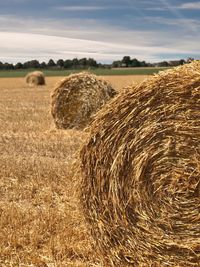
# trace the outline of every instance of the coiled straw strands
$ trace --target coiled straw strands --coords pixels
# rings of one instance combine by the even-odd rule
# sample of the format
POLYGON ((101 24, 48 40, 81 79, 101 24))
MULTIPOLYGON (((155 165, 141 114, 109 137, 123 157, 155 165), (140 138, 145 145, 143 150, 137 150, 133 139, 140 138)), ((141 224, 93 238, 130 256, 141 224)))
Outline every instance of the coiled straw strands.
POLYGON ((81 154, 83 178, 81 192, 81 197, 84 213, 89 225, 97 247, 107 266, 141 266, 145 267, 156 266, 177 266, 181 267, 200 266, 200 61, 162 72, 145 81, 115 98, 111 103, 98 113, 91 127, 89 139, 83 148, 81 154))
POLYGON ((83 72, 78 74, 73 74, 59 82, 56 86, 52 94, 51 112, 54 119, 55 125, 59 128, 64 129, 71 128, 82 129, 86 127, 91 120, 91 117, 109 100, 116 95, 116 91, 105 81, 98 78, 95 75, 83 72))

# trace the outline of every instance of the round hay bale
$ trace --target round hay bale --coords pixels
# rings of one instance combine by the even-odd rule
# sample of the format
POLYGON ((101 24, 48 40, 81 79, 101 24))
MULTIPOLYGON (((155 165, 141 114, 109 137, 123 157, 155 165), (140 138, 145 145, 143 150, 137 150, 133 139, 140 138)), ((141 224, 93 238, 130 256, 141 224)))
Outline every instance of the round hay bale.
POLYGON ((83 72, 78 74, 73 74, 60 81, 56 86, 52 94, 52 99, 51 112, 54 119, 55 124, 57 128, 65 129, 70 128, 82 129, 91 121, 91 117, 109 100, 116 95, 116 91, 105 81, 98 78, 95 75, 83 72))
POLYGON ((193 63, 162 72, 145 81, 111 101, 109 106, 102 109, 96 117, 91 127, 89 137, 81 152, 81 165, 83 177, 81 192, 81 199, 84 213, 98 249, 105 262, 105 266, 125 266, 166 267, 177 266, 181 267, 200 266, 200 114, 200 62, 193 63))
POLYGON ((26 83, 31 86, 45 85, 45 78, 43 73, 39 71, 33 71, 35 72, 28 73, 26 77, 26 83))

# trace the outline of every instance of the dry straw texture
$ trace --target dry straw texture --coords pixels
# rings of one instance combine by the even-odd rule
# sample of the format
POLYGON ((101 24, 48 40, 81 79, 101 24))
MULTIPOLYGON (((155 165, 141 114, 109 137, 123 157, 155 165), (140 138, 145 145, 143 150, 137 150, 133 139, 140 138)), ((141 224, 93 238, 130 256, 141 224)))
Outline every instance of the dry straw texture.
POLYGON ((43 73, 39 71, 33 71, 35 72, 28 73, 26 77, 26 83, 31 86, 45 85, 45 78, 43 73))
POLYGON ((162 72, 145 81, 128 92, 120 95, 101 111, 96 118, 91 128, 90 136, 81 153, 83 174, 82 199, 85 215, 89 224, 98 249, 106 262, 106 266, 129 266, 161 267, 177 266, 182 267, 199 266, 200 260, 200 62, 193 63, 162 72))
POLYGON ((91 121, 91 116, 97 112, 106 102, 116 95, 116 91, 105 81, 98 78, 95 75, 83 72, 78 74, 73 74, 63 80, 57 84, 52 94, 52 101, 51 112, 54 119, 55 125, 59 128, 71 128, 82 129, 91 121))

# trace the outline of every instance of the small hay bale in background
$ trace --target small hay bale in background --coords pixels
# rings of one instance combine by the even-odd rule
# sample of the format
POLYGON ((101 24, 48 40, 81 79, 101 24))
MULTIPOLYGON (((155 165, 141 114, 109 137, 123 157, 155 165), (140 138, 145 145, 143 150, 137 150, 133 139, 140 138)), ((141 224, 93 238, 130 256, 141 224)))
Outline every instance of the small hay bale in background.
POLYGON ((106 102, 116 95, 116 91, 105 81, 100 79, 95 75, 83 72, 78 74, 73 74, 67 77, 57 84, 52 94, 52 99, 51 112, 54 119, 55 124, 57 128, 65 129, 70 128, 82 129, 91 121, 91 116, 95 114, 106 102))
POLYGON ((35 72, 28 73, 26 77, 26 83, 31 86, 45 85, 45 79, 44 74, 40 71, 33 71, 35 72))
POLYGON ((81 153, 83 179, 81 191, 81 197, 84 213, 96 243, 96 247, 105 260, 107 266, 178 267, 200 266, 200 115, 200 62, 193 63, 162 72, 134 87, 132 91, 128 91, 123 94, 119 95, 98 113, 91 127, 90 136, 81 153))

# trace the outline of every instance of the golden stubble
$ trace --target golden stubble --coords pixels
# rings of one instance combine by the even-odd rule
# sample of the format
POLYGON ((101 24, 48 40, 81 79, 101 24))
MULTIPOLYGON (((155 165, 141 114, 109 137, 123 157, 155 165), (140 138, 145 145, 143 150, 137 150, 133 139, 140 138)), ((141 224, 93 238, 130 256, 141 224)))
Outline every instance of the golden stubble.
MULTIPOLYGON (((87 232, 84 219, 79 208, 78 191, 80 184, 80 177, 77 158, 80 148, 87 134, 82 131, 68 130, 56 130, 50 112, 50 93, 54 85, 62 78, 58 77, 46 78, 46 86, 30 88, 25 82, 25 78, 0 78, 0 149, 1 153, 0 160, 0 267, 26 267, 30 266, 43 267, 89 267, 102 267, 92 248, 92 242, 87 232)), ((137 80, 137 76, 106 76, 105 78, 119 90, 125 85, 137 80)), ((142 80, 143 75, 138 78, 142 80)))

